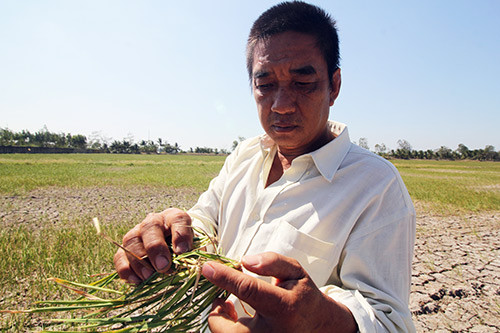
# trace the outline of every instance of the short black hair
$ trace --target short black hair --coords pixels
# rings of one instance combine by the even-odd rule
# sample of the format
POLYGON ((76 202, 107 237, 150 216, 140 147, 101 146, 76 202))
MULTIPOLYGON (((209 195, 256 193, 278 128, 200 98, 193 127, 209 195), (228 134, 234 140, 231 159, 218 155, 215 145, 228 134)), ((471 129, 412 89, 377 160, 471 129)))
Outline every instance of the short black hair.
POLYGON ((324 57, 327 64, 329 78, 330 82, 333 74, 340 65, 339 41, 336 24, 329 14, 319 7, 300 1, 281 2, 272 7, 260 15, 251 28, 247 43, 246 57, 247 63, 247 70, 251 81, 252 79, 252 73, 254 49, 258 41, 266 39, 276 34, 291 31, 308 34, 317 38, 317 45, 324 57))

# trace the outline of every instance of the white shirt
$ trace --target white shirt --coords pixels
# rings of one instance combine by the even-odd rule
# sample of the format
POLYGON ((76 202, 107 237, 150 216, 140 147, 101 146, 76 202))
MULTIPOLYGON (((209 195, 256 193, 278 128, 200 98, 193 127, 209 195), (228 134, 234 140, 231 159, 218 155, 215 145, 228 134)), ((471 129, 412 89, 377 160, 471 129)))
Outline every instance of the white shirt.
POLYGON ((216 230, 223 255, 239 260, 244 255, 272 251, 297 259, 321 290, 333 299, 346 305, 352 313, 361 332, 415 331, 408 306, 415 230, 415 212, 410 198, 401 178, 393 165, 384 159, 351 143, 346 126, 340 123, 329 122, 335 139, 318 150, 295 158, 280 179, 266 188, 265 183, 278 147, 265 135, 241 142, 237 148, 227 159, 219 175, 212 180, 207 191, 201 195, 196 205, 188 211, 195 225, 216 230))

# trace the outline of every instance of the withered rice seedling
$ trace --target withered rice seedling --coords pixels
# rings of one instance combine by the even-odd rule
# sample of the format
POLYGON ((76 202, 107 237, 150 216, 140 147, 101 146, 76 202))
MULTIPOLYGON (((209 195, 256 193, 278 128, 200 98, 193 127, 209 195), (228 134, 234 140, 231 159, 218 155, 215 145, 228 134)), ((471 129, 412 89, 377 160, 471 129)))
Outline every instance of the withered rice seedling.
MULTIPOLYGON (((51 280, 75 292, 78 296, 72 300, 57 300, 36 302, 34 308, 26 310, 2 312, 21 313, 36 313, 59 312, 66 318, 56 319, 49 319, 46 326, 55 328, 44 332, 189 332, 202 330, 207 324, 202 317, 202 313, 209 308, 214 300, 219 297, 227 297, 226 292, 211 283, 201 275, 201 267, 205 262, 214 260, 234 268, 239 268, 239 263, 216 253, 210 253, 203 250, 207 245, 214 243, 206 233, 194 238, 194 249, 180 255, 172 254, 172 271, 166 274, 155 272, 138 286, 132 286, 121 281, 116 272, 106 276, 90 284, 82 284, 52 277, 51 280)), ((101 231, 97 220, 94 220, 98 233, 109 240, 101 231)))

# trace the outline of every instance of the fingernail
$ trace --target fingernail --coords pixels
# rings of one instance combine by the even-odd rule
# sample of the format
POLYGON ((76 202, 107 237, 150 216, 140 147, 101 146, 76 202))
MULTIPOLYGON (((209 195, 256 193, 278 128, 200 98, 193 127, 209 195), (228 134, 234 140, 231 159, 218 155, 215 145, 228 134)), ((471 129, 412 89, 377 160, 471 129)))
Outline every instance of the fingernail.
POLYGON ((141 272, 143 276, 144 280, 145 279, 149 278, 152 274, 152 271, 149 269, 145 267, 143 268, 142 268, 141 272))
POLYGON ((169 263, 168 259, 164 256, 160 255, 156 257, 155 262, 156 267, 158 270, 162 270, 166 269, 169 263))
POLYGON ((176 245, 176 251, 178 254, 187 252, 189 249, 189 247, 187 243, 186 242, 182 242, 176 245))
POLYGON ((130 275, 127 279, 127 281, 133 284, 137 284, 141 283, 141 280, 135 275, 130 275))
POLYGON ((260 255, 247 255, 242 258, 242 262, 247 266, 257 266, 261 264, 261 259, 260 255))
POLYGON ((215 270, 207 263, 205 263, 202 267, 202 273, 205 277, 209 279, 213 278, 215 274, 215 270))

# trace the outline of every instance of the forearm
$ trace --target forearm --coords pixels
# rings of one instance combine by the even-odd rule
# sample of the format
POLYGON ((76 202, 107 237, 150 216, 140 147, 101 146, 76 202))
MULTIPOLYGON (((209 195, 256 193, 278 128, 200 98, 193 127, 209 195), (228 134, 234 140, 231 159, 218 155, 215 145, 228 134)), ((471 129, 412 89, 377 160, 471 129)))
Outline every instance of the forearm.
POLYGON ((347 306, 341 303, 336 301, 324 294, 323 293, 324 297, 317 310, 322 312, 320 317, 325 319, 313 332, 358 332, 358 327, 353 315, 347 306))

